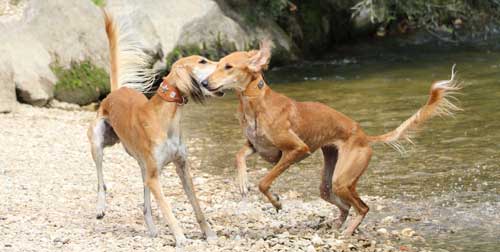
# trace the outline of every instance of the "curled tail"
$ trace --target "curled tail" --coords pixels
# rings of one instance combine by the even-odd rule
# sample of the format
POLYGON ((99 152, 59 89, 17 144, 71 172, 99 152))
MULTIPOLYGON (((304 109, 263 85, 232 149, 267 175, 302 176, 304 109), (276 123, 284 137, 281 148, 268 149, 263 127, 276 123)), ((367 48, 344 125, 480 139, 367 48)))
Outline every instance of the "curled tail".
POLYGON ((406 140, 412 143, 411 137, 426 121, 435 116, 451 116, 455 112, 461 110, 461 109, 451 102, 450 99, 456 99, 452 95, 457 93, 461 86, 455 79, 455 66, 454 64, 452 71, 450 80, 446 80, 434 82, 431 87, 429 97, 426 104, 420 108, 417 112, 395 129, 382 135, 374 136, 368 136, 368 140, 371 142, 382 142, 390 145, 402 153, 404 149, 400 142, 401 139, 406 140))
POLYGON ((112 15, 108 13, 105 9, 102 9, 104 15, 105 27, 109 45, 111 66, 110 74, 111 92, 123 86, 131 88, 143 93, 147 93, 153 86, 157 78, 159 71, 153 69, 155 58, 144 51, 144 46, 131 31, 130 25, 123 23, 118 25, 112 15))

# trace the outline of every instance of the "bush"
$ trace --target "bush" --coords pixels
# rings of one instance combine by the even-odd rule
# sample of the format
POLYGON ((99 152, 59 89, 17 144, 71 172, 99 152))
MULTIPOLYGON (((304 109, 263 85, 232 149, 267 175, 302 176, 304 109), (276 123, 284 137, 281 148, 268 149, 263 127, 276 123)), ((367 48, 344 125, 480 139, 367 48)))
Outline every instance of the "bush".
POLYGON ((498 22, 500 19, 500 0, 483 0, 479 1, 471 0, 411 0, 407 1, 393 0, 362 0, 353 7, 354 15, 363 11, 368 11, 371 17, 372 22, 379 23, 387 25, 394 21, 405 19, 417 28, 423 28, 431 30, 451 33, 457 24, 456 21, 460 20, 467 29, 471 31, 483 31, 484 25, 490 22, 498 22))

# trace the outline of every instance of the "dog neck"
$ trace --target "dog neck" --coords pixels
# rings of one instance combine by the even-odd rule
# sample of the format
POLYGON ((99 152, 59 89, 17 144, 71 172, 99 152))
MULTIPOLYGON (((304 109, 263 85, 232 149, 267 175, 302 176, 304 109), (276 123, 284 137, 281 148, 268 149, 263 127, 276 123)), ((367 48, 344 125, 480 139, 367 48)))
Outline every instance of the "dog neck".
POLYGON ((245 90, 241 92, 241 95, 249 98, 253 98, 257 97, 262 94, 266 92, 264 91, 269 88, 268 87, 262 75, 260 73, 260 75, 248 84, 245 90))
POLYGON ((160 121, 160 123, 165 130, 171 126, 171 123, 175 122, 176 115, 180 112, 183 105, 187 102, 187 98, 182 96, 178 89, 175 85, 175 80, 172 76, 168 75, 164 80, 158 89, 156 93, 149 101, 146 106, 155 113, 157 117, 160 121))
POLYGON ((164 78, 164 79, 160 86, 157 90, 157 95, 161 98, 167 102, 174 102, 178 104, 179 105, 183 105, 187 103, 187 97, 182 96, 178 89, 175 85, 171 85, 167 80, 167 78, 164 78))

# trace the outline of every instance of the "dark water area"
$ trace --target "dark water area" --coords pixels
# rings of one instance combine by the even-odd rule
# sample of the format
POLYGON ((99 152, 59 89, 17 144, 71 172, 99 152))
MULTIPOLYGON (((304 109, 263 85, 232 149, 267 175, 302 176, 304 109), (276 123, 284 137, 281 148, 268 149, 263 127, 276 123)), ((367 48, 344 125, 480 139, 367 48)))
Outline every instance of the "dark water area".
MULTIPOLYGON (((410 217, 410 221, 404 224, 423 234, 429 244, 436 249, 441 248, 453 251, 500 251, 500 245, 500 63, 500 42, 490 41, 473 46, 417 46, 409 47, 366 45, 337 51, 328 55, 325 60, 276 69, 265 73, 271 88, 299 101, 318 101, 328 105, 358 121, 368 135, 378 135, 393 129, 410 116, 426 101, 430 86, 433 81, 449 79, 452 65, 456 64, 459 80, 463 82, 464 87, 457 103, 463 110, 453 117, 433 118, 414 140, 415 145, 407 144, 405 153, 401 154, 388 146, 376 145, 370 166, 359 182, 358 189, 361 195, 381 196, 394 200, 394 205, 381 211, 372 208, 367 218, 367 222, 390 216, 410 217)), ((235 179, 234 156, 245 141, 236 117, 237 99, 233 93, 219 99, 213 99, 205 106, 188 106, 184 118, 185 136, 196 140, 198 145, 190 149, 203 159, 201 170, 235 179)), ((319 179, 322 166, 322 154, 318 152, 285 172, 273 185, 277 193, 292 190, 300 192, 306 200, 319 198, 319 179)), ((264 169, 270 169, 271 165, 257 158, 251 158, 248 162, 252 185, 256 188, 256 184, 264 169), (260 171, 259 176, 254 171, 260 171)))

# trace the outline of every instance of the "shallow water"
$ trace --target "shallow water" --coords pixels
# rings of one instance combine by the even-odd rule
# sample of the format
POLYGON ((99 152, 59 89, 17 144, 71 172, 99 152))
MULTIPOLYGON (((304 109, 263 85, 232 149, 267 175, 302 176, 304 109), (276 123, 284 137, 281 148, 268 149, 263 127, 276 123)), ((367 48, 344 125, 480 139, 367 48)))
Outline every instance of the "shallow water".
MULTIPOLYGON (((367 134, 374 135, 384 133, 396 127, 415 112, 426 100, 431 81, 449 79, 451 67, 456 62, 459 78, 465 86, 457 104, 464 109, 453 118, 434 118, 415 139, 415 145, 406 145, 406 153, 400 154, 388 146, 376 145, 370 166, 359 182, 358 190, 361 195, 376 195, 394 199, 399 205, 380 211, 372 209, 366 221, 375 221, 388 215, 408 217, 414 220, 399 225, 410 226, 422 234, 433 247, 457 251, 497 251, 500 247, 500 170, 500 48, 495 42, 473 47, 446 48, 434 47, 397 47, 361 46, 356 50, 332 54, 329 60, 304 64, 270 71, 266 75, 272 89, 300 101, 317 101, 322 102, 344 113, 360 123, 367 134)), ((235 178, 234 155, 245 141, 236 118, 237 100, 233 93, 221 99, 212 100, 205 106, 188 106, 184 121, 186 137, 198 139, 198 145, 190 148, 204 158, 201 169, 209 172, 235 178)), ((315 154, 292 167, 274 183, 274 191, 283 192, 290 189, 301 192, 305 199, 318 198, 319 175, 322 164, 321 152, 315 154)), ((262 177, 263 169, 272 167, 261 160, 250 159, 248 163, 253 187, 258 179, 257 172, 262 177)))

